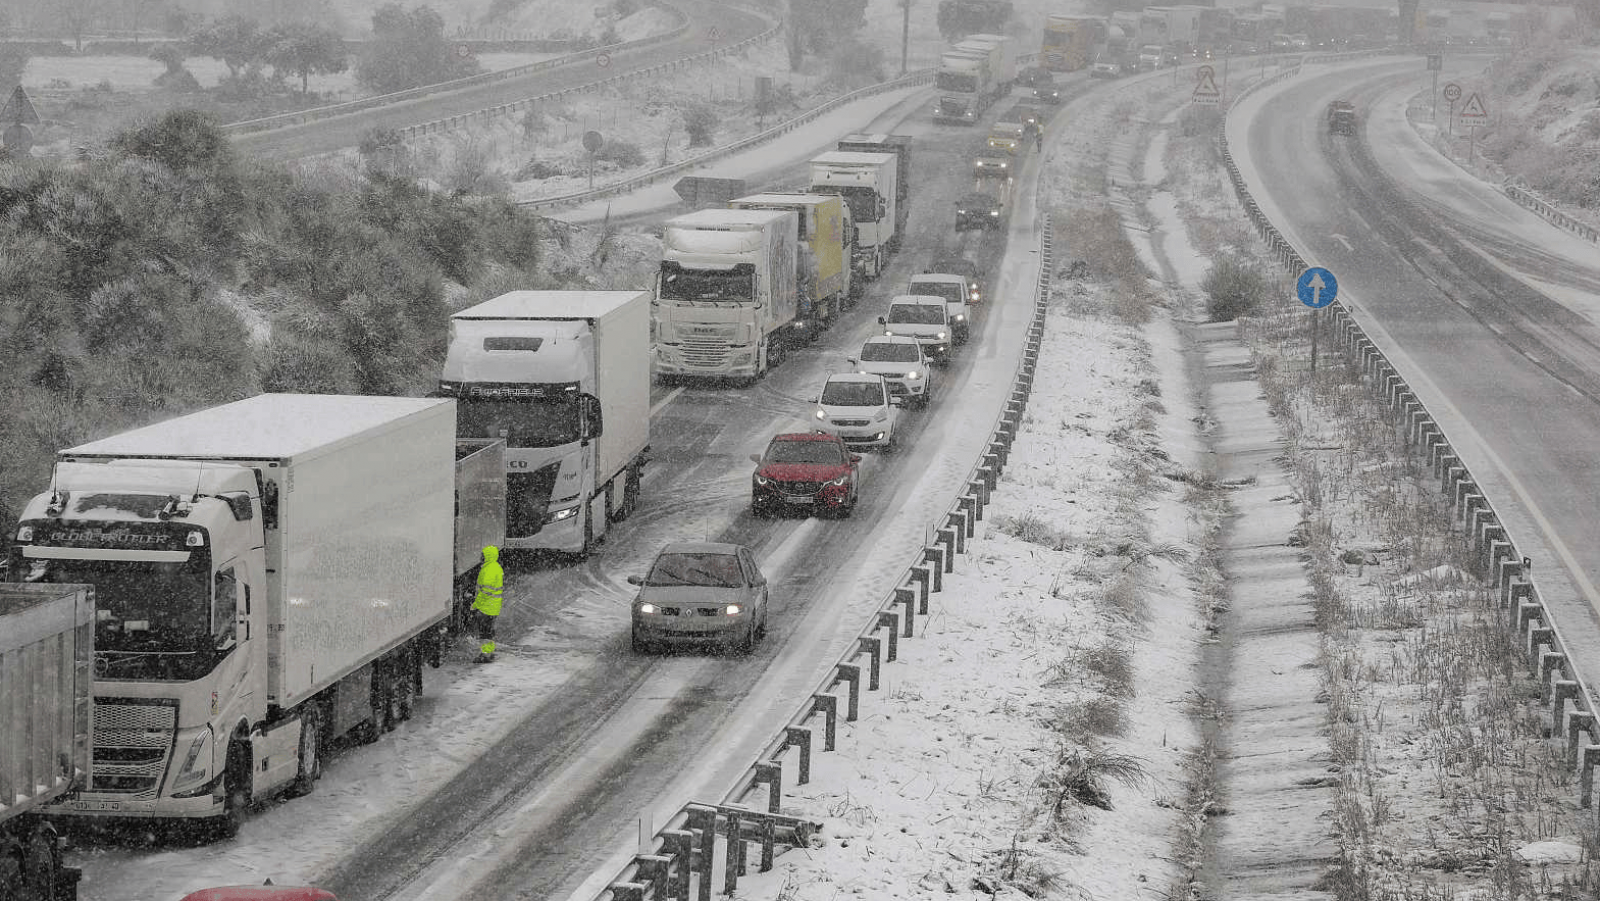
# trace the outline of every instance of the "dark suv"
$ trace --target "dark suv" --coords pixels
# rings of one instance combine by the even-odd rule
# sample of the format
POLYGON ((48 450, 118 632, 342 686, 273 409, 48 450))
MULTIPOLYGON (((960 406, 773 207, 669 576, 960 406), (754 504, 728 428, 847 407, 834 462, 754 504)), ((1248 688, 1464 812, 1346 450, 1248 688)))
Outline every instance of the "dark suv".
POLYGON ((752 478, 751 508, 754 514, 760 517, 791 506, 849 516, 857 503, 859 455, 852 453, 838 436, 818 432, 782 434, 773 437, 764 454, 750 456, 757 466, 752 478))

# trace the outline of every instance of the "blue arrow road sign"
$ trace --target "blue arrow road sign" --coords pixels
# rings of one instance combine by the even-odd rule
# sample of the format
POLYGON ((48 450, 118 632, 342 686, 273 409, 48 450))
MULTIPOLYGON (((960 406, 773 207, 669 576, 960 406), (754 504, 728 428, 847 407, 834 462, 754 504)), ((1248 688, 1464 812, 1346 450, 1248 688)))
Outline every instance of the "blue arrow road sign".
POLYGON ((1313 267, 1305 270, 1297 280, 1297 295, 1301 302, 1310 308, 1319 309, 1334 303, 1338 288, 1336 279, 1330 271, 1321 267, 1313 267))

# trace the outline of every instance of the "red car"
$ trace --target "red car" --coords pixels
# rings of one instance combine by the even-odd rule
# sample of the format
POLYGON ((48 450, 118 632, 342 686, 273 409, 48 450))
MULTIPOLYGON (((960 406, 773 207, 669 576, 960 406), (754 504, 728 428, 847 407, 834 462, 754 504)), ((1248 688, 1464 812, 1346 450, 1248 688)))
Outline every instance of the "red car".
POLYGON ((859 455, 851 453, 841 438, 823 433, 794 433, 773 436, 764 454, 750 456, 758 466, 752 478, 751 511, 758 516, 768 515, 778 509, 793 506, 848 516, 857 504, 859 455))

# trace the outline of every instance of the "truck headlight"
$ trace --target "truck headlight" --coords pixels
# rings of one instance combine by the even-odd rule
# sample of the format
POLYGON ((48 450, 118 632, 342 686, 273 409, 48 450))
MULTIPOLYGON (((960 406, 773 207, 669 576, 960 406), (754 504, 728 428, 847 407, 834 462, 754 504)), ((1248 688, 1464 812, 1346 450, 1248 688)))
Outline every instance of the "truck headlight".
POLYGON ((551 512, 545 517, 545 524, 556 523, 571 518, 576 515, 581 506, 581 503, 561 508, 551 512))
POLYGON ((960 322, 965 320, 965 314, 958 314, 954 317, 956 322, 960 322))
POLYGON ((996 210, 991 210, 989 214, 993 217, 997 217, 1000 213, 996 210))
POLYGON ((211 744, 213 739, 212 729, 208 724, 192 741, 172 786, 174 790, 205 782, 210 774, 212 762, 211 744))
POLYGON ((936 339, 940 340, 944 340, 947 336, 946 332, 941 331, 935 334, 936 339))

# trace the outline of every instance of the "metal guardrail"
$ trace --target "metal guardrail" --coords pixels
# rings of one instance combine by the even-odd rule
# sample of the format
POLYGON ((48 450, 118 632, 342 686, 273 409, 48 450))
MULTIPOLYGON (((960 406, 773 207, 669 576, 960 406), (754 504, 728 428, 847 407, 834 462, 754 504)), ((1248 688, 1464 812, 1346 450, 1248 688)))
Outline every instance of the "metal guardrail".
POLYGON ((404 139, 446 131, 464 125, 487 122, 493 119, 537 104, 559 100, 565 97, 599 90, 629 80, 662 73, 698 63, 713 61, 733 52, 740 51, 775 38, 783 27, 782 21, 776 21, 769 29, 745 40, 655 66, 613 76, 607 79, 474 111, 399 129, 397 133, 404 139))
POLYGON ((656 4, 669 10, 678 18, 679 24, 669 31, 634 40, 593 48, 522 66, 474 75, 448 81, 337 104, 230 123, 220 126, 225 133, 243 134, 302 124, 414 99, 433 94, 515 78, 619 52, 639 49, 674 39, 689 30, 689 17, 679 9, 659 0, 656 4))
POLYGON ((713 867, 719 840, 724 851, 723 893, 733 892, 750 861, 745 843, 758 841, 762 845, 761 871, 772 868, 773 828, 761 820, 779 814, 783 787, 791 777, 799 784, 808 783, 816 728, 820 716, 824 752, 834 750, 838 719, 857 721, 864 692, 880 691, 882 666, 896 660, 900 641, 914 638, 916 618, 929 616, 929 595, 941 592, 944 574, 954 571, 955 557, 964 554, 1008 460, 1029 400, 1040 353, 1053 271, 1053 231, 1048 213, 1043 220, 1040 239, 1040 269, 1034 297, 1034 311, 1010 396, 994 422, 984 453, 968 472, 964 490, 935 526, 936 537, 908 567, 847 651, 719 804, 686 803, 656 835, 652 853, 637 855, 595 899, 599 901, 642 901, 647 895, 689 901, 692 894, 703 901, 711 897, 716 877, 713 867), (719 820, 727 825, 724 835, 715 828, 719 820), (754 795, 759 807, 744 803, 754 795))
POLYGON ((545 209, 584 202, 624 193, 646 186, 674 174, 703 165, 763 143, 808 123, 851 102, 873 95, 932 81, 934 70, 924 70, 889 81, 859 89, 835 98, 798 116, 748 137, 704 152, 676 163, 654 169, 639 175, 598 188, 553 197, 521 201, 517 205, 532 209, 545 209))
MULTIPOLYGON (((1385 403, 1410 447, 1429 464, 1442 492, 1451 499, 1453 521, 1463 531, 1472 551, 1472 564, 1480 577, 1491 581, 1507 614, 1506 624, 1521 640, 1531 673, 1538 678, 1542 701, 1550 705, 1551 735, 1566 738, 1568 763, 1579 773, 1579 805, 1585 809, 1592 805, 1594 770, 1600 763, 1600 725, 1594 700, 1531 573, 1531 559, 1521 554, 1498 514, 1441 427, 1389 358, 1364 330, 1344 304, 1336 301, 1329 309, 1333 325, 1347 358, 1361 367, 1371 389, 1385 403)), ((1285 269, 1294 275, 1305 269, 1308 263, 1263 213, 1250 192, 1228 146, 1225 120, 1220 136, 1223 159, 1237 193, 1255 227, 1285 269)), ((1253 85, 1234 100, 1234 105, 1256 90, 1299 73, 1298 67, 1253 85)))
POLYGON ((1576 219, 1543 199, 1530 190, 1518 185, 1507 183, 1501 187, 1508 198, 1556 225, 1592 242, 1600 243, 1600 230, 1586 222, 1576 219))

